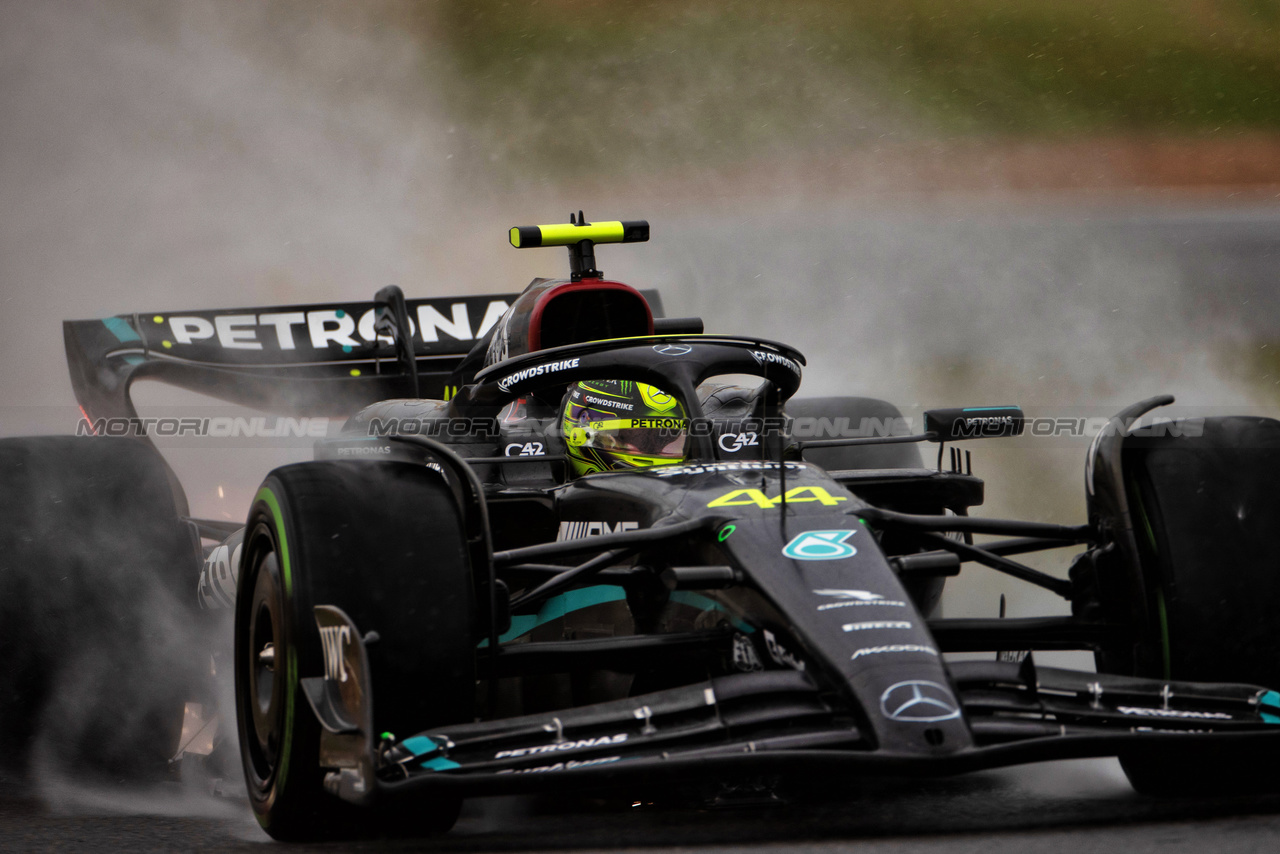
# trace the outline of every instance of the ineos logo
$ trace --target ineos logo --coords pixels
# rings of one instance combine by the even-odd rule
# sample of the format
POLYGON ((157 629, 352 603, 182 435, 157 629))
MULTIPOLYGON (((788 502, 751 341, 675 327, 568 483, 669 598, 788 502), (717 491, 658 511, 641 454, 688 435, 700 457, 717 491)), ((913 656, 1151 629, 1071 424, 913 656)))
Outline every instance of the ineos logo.
POLYGON ((658 354, 672 356, 679 356, 687 354, 691 352, 692 346, 681 344, 666 344, 664 345, 655 345, 651 348, 658 354))
POLYGON ((908 680, 891 685, 882 695, 880 702, 882 712, 891 720, 922 723, 943 721, 958 718, 961 713, 949 688, 935 682, 922 680, 908 680))

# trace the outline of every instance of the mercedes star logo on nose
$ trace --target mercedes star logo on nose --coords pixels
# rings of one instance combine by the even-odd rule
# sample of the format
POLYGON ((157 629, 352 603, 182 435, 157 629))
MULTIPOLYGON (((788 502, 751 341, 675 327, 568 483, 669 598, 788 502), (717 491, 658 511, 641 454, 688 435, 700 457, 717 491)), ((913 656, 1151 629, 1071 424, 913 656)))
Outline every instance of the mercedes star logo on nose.
POLYGON ((654 345, 652 349, 659 354, 674 356, 684 355, 692 351, 692 347, 688 345, 672 343, 674 344, 654 345))
POLYGON ((922 680, 910 680, 894 684, 884 691, 880 701, 882 712, 891 720, 914 722, 936 722, 958 718, 961 714, 953 695, 948 688, 935 682, 922 680))

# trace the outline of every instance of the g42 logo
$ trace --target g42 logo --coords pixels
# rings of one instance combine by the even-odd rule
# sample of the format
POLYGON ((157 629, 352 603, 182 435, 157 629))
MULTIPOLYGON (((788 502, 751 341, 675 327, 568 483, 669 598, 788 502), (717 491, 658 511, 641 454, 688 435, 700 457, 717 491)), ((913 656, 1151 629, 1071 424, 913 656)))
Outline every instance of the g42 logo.
POLYGON ((758 434, 754 432, 744 432, 742 433, 726 433, 720 436, 718 440, 719 447, 725 452, 736 453, 747 447, 759 447, 758 434))
MULTIPOLYGON (((760 489, 736 489, 708 502, 707 507, 749 506, 754 505, 764 509, 772 509, 781 505, 783 497, 768 498, 760 489)), ((793 503, 819 502, 825 506, 834 506, 849 499, 844 496, 833 496, 822 487, 816 486, 799 486, 785 492, 785 502, 793 503)))
POLYGON ((512 443, 507 445, 505 449, 505 456, 541 456, 545 455, 544 444, 539 442, 529 442, 527 443, 512 443))

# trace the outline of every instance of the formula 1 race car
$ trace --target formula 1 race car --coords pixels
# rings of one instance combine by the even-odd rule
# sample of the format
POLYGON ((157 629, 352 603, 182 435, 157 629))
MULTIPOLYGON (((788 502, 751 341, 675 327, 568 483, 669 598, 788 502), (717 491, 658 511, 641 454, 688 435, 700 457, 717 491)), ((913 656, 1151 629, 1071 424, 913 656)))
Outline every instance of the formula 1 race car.
MULTIPOLYGON (((68 566, 59 528, 100 538, 94 570, 143 565, 193 604, 234 610, 234 683, 239 755, 259 823, 277 840, 450 828, 465 797, 518 792, 688 790, 794 775, 941 775, 1048 759, 1117 755, 1136 789, 1157 794, 1273 787, 1270 761, 1280 753, 1280 546, 1269 527, 1280 515, 1280 421, 1226 416, 1138 426, 1140 417, 1173 398, 1157 397, 1126 408, 1097 436, 1086 457, 1087 523, 1066 525, 972 517, 985 488, 950 442, 1020 435, 1025 419, 1016 406, 929 410, 916 434, 890 403, 863 397, 796 398, 805 357, 785 343, 704 333, 699 318, 663 318, 659 296, 605 278, 595 266, 595 245, 648 240, 646 222, 586 223, 580 215, 566 225, 512 228, 514 247, 568 246, 571 278, 535 281, 519 295, 409 301, 393 286, 368 303, 124 316, 65 324, 73 382, 87 421, 108 434, 119 419, 136 419, 128 385, 145 376, 275 412, 349 414, 341 434, 317 440, 315 459, 269 473, 241 525, 188 518, 182 493, 153 449, 133 439, 68 437, 0 440, 7 517, 6 560, 68 566), (1071 616, 1012 619, 945 619, 937 612, 944 581, 974 563, 1055 593, 1071 603, 1071 616), (1094 650, 1097 673, 1037 666, 1036 650, 1094 650), (1031 568, 1019 556, 1078 544, 1068 579, 1031 568), (980 660, 951 660, 944 653, 1003 652, 980 660), (922 443, 937 445, 937 465, 922 463, 922 443)), ((179 708, 210 670, 207 657, 164 690, 179 708)), ((144 726, 122 712, 115 725, 144 726)))

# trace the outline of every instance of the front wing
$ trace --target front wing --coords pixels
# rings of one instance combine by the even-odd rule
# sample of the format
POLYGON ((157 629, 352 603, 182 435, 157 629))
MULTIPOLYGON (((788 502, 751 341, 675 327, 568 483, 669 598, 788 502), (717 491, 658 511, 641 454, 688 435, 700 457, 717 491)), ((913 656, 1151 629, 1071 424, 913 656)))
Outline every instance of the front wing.
POLYGON ((862 776, 939 776, 1036 761, 1116 755, 1133 748, 1174 750, 1197 743, 1250 743, 1261 751, 1280 747, 1280 693, 1252 685, 1176 682, 1037 667, 1029 656, 1020 663, 993 661, 952 662, 947 666, 955 691, 932 692, 929 682, 904 682, 886 691, 879 710, 852 709, 837 693, 822 688, 803 670, 770 670, 713 678, 703 683, 551 713, 433 728, 406 738, 373 733, 367 659, 359 631, 337 607, 317 607, 320 625, 348 625, 350 642, 332 652, 326 676, 301 680, 310 706, 322 724, 321 762, 328 770, 326 788, 354 804, 424 790, 464 797, 554 789, 590 789, 617 784, 722 778, 736 774, 830 771, 862 776), (907 715, 937 752, 898 753, 876 746, 860 718, 866 714, 907 715), (973 735, 973 747, 949 751, 932 722, 962 717, 973 735), (946 703, 952 696, 959 698, 959 709, 946 703))

